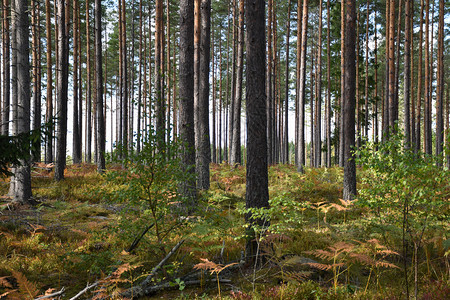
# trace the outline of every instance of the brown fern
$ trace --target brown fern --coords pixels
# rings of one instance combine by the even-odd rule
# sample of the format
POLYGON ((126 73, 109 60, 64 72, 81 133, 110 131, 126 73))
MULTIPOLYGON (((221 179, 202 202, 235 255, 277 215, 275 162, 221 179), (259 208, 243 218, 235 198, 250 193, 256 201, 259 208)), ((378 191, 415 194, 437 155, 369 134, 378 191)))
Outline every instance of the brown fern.
POLYGON ((12 271, 11 271, 14 277, 17 281, 19 289, 18 290, 19 295, 23 297, 25 297, 33 299, 39 294, 39 292, 35 285, 31 282, 20 272, 14 270, 12 271))

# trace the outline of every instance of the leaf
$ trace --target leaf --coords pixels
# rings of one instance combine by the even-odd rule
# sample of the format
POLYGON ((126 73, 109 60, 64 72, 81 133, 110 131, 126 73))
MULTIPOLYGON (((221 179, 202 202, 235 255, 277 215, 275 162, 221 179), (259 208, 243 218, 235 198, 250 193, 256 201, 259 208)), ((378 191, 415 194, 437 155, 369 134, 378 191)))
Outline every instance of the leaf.
POLYGON ((35 298, 38 294, 39 292, 35 285, 31 282, 21 273, 13 270, 12 273, 13 275, 16 279, 18 283, 19 287, 19 291, 21 295, 28 295, 32 298, 35 298))

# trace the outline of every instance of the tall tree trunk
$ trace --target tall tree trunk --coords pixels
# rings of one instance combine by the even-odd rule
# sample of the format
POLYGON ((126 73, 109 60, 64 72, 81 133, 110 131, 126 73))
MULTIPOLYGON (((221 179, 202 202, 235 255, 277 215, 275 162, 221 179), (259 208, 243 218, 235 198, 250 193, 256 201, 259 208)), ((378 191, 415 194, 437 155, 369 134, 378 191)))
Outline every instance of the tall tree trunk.
POLYGON ((416 129, 415 136, 415 153, 420 152, 421 140, 421 114, 422 92, 422 76, 423 64, 422 60, 423 56, 423 20, 424 0, 421 0, 420 19, 419 39, 418 66, 418 72, 417 97, 416 110, 415 131, 416 129))
MULTIPOLYGON (((195 159, 194 119, 194 40, 194 6, 192 0, 180 0, 180 42, 179 75, 179 92, 180 96, 179 100, 180 118, 180 137, 182 145, 181 156, 183 171, 192 175, 194 173, 195 159)), ((191 176, 189 180, 183 182, 180 189, 186 200, 185 205, 189 211, 194 209, 196 201, 196 197, 195 178, 191 176)))
MULTIPOLYGON (((310 53, 311 60, 310 77, 310 166, 314 168, 314 147, 315 149, 314 142, 315 138, 314 137, 314 112, 315 108, 314 107, 315 93, 314 89, 315 85, 315 78, 314 71, 315 61, 315 57, 316 55, 314 50, 315 48, 313 43, 310 48, 311 48, 310 53)), ((314 40, 315 39, 314 35, 312 40, 314 40)))
POLYGON ((91 87, 91 61, 90 57, 91 52, 90 47, 91 49, 90 42, 91 37, 90 30, 90 18, 89 14, 90 6, 90 0, 87 0, 86 3, 86 62, 86 124, 86 139, 85 162, 90 163, 92 162, 92 110, 91 87))
POLYGON ((59 79, 57 87, 58 126, 57 139, 56 163, 55 172, 55 180, 59 181, 64 179, 64 171, 66 163, 66 152, 67 130, 67 114, 68 92, 68 70, 69 62, 68 58, 69 54, 69 50, 68 31, 66 27, 68 24, 68 10, 69 4, 64 0, 58 0, 57 10, 58 8, 58 50, 59 52, 57 66, 57 71, 59 74, 59 79))
MULTIPOLYGON (((17 56, 17 100, 16 115, 13 119, 16 129, 16 134, 27 134, 30 130, 30 74, 29 51, 29 32, 28 9, 27 1, 23 0, 15 0, 13 19, 15 24, 14 27, 16 31, 15 40, 13 51, 15 51, 17 56)), ((32 195, 31 186, 31 178, 30 165, 29 161, 25 159, 20 159, 20 165, 14 168, 14 202, 25 203, 29 201, 32 195)))
POLYGON ((405 7, 405 32, 404 55, 404 98, 405 102, 404 107, 404 123, 405 143, 405 147, 408 148, 411 146, 410 120, 410 87, 411 83, 410 70, 410 49, 411 51, 410 42, 410 17, 411 19, 410 12, 411 14, 410 6, 411 0, 406 0, 405 7))
POLYGON ((345 43, 345 24, 346 26, 345 17, 345 6, 344 1, 346 0, 341 0, 341 32, 340 30, 341 38, 341 62, 340 60, 341 66, 340 65, 341 75, 340 82, 341 88, 340 103, 339 134, 339 166, 344 167, 345 158, 344 155, 344 150, 345 146, 344 141, 345 137, 344 134, 345 134, 343 117, 344 103, 344 97, 345 75, 344 77, 345 71, 344 59, 345 43))
POLYGON ((122 137, 121 137, 123 156, 128 156, 128 108, 128 71, 127 56, 128 58, 127 49, 126 26, 126 9, 125 0, 118 0, 122 2, 120 14, 121 12, 121 24, 122 30, 121 34, 122 46, 122 73, 121 79, 122 83, 121 100, 121 108, 122 112, 121 116, 122 132, 122 137))
POLYGON ((369 124, 369 73, 369 24, 370 12, 369 8, 370 0, 367 0, 366 13, 366 24, 365 47, 365 94, 364 123, 364 135, 368 140, 369 124))
POLYGON ((210 186, 210 176, 209 167, 211 159, 210 134, 209 125, 209 93, 210 85, 209 81, 210 69, 210 40, 211 4, 211 0, 201 0, 200 6, 201 24, 200 50, 199 99, 199 105, 197 108, 198 119, 196 123, 196 130, 195 134, 196 144, 196 158, 197 182, 197 188, 204 190, 208 190, 210 186))
POLYGON ((315 128, 314 132, 315 136, 314 143, 315 141, 315 167, 320 167, 322 162, 321 163, 322 153, 322 143, 321 139, 322 133, 321 129, 322 127, 322 118, 321 114, 322 108, 322 0, 319 0, 319 29, 318 34, 317 57, 316 84, 317 84, 316 98, 315 113, 315 128))
MULTIPOLYGON (((267 132, 265 83, 266 85, 265 70, 266 63, 265 60, 265 0, 246 0, 246 9, 247 31, 246 42, 247 64, 246 96, 247 124, 248 139, 247 142, 248 151, 247 155, 246 194, 246 208, 269 208, 268 177, 267 132)), ((246 222, 265 227, 269 225, 266 220, 259 218, 255 218, 250 214, 246 214, 246 222)), ((258 254, 256 251, 256 241, 252 242, 248 242, 248 247, 247 256, 251 257, 258 254)))
POLYGON ((230 164, 241 164, 241 113, 242 93, 243 71, 243 59, 244 37, 244 0, 239 0, 239 10, 238 45, 237 53, 236 84, 235 97, 234 101, 233 126, 233 144, 231 147, 231 157, 230 164))
POLYGON ((211 151, 212 156, 211 159, 213 163, 217 163, 217 102, 217 95, 216 86, 217 82, 216 75, 216 57, 215 59, 216 52, 215 45, 214 24, 211 20, 211 36, 212 34, 211 41, 212 45, 211 47, 212 69, 213 67, 212 74, 212 103, 212 153, 211 151))
POLYGON ((286 40, 286 60, 285 83, 285 93, 284 106, 285 104, 284 111, 284 145, 282 161, 284 163, 289 163, 289 143, 288 134, 289 130, 288 124, 289 124, 288 120, 289 110, 289 78, 290 70, 289 72, 290 52, 290 35, 291 13, 291 0, 289 0, 288 3, 287 24, 286 25, 287 29, 286 40))
POLYGON ((356 195, 356 172, 355 161, 351 153, 352 149, 355 144, 355 91, 356 85, 355 46, 356 38, 355 34, 356 18, 356 0, 346 0, 346 9, 345 54, 344 58, 345 62, 345 69, 344 112, 343 116, 345 127, 345 131, 344 135, 345 139, 345 152, 344 175, 344 179, 343 200, 352 200, 356 195))
MULTIPOLYGON (((32 35, 32 63, 33 91, 32 95, 33 111, 33 118, 32 129, 38 131, 41 127, 41 113, 40 80, 39 76, 40 68, 39 52, 40 32, 39 22, 38 22, 40 11, 40 5, 38 1, 32 0, 31 5, 31 19, 32 23, 31 27, 32 35)), ((41 161, 41 152, 40 145, 41 143, 40 134, 32 144, 32 161, 41 161)))
MULTIPOLYGON (((302 43, 301 41, 302 21, 301 23, 302 17, 302 0, 297 0, 297 30, 296 65, 296 87, 295 110, 295 137, 296 149, 298 148, 299 135, 300 121, 299 117, 300 111, 299 98, 300 100, 300 76, 301 54, 301 47, 302 43)), ((299 158, 298 156, 298 152, 299 151, 295 150, 294 160, 297 167, 299 158)))
POLYGON ((94 16, 95 20, 95 31, 96 55, 95 59, 96 69, 96 106, 97 138, 97 171, 101 174, 105 169, 105 136, 106 132, 105 129, 103 105, 103 85, 102 62, 102 24, 101 19, 102 11, 101 0, 95 0, 94 16))
POLYGON ((297 172, 303 173, 303 169, 306 161, 305 152, 305 103, 306 81, 306 59, 307 37, 308 15, 308 0, 303 0, 302 25, 301 42, 300 67, 299 90, 298 101, 299 105, 298 107, 299 129, 296 146, 297 146, 297 155, 298 159, 297 164, 297 172))
POLYGON ((360 62, 360 41, 359 43, 360 32, 359 27, 360 29, 360 12, 358 7, 357 9, 356 32, 356 38, 357 36, 356 45, 356 148, 359 149, 361 145, 361 116, 360 93, 360 84, 359 86, 360 80, 359 81, 360 76, 359 70, 360 62))
POLYGON ((431 74, 430 65, 430 52, 429 33, 430 19, 429 15, 430 5, 430 0, 426 0, 425 13, 426 13, 425 22, 425 71, 424 94, 424 153, 432 155, 432 142, 431 123, 432 121, 430 117, 431 100, 430 79, 430 72, 431 74))
POLYGON ((156 103, 156 127, 155 127, 158 138, 158 147, 160 151, 164 148, 165 134, 165 106, 164 102, 163 81, 163 75, 164 71, 163 64, 163 42, 164 38, 163 17, 163 0, 156 0, 156 4, 155 35, 155 81, 156 103))
POLYGON ((390 70, 390 42, 391 44, 390 37, 390 0, 386 0, 386 9, 385 18, 386 22, 385 29, 385 76, 384 80, 385 84, 384 100, 383 105, 382 131, 382 140, 384 141, 388 138, 389 128, 389 119, 390 121, 389 114, 390 113, 389 106, 389 98, 390 82, 389 78, 390 70))
MULTIPOLYGON (((143 66, 144 55, 143 50, 143 1, 139 0, 139 50, 138 80, 138 96, 137 103, 138 107, 137 118, 137 133, 136 150, 137 154, 141 152, 141 138, 142 140, 141 126, 142 118, 141 118, 143 102, 142 95, 143 94, 142 89, 142 76, 143 68, 145 70, 145 65, 143 66)), ((144 91, 145 89, 145 82, 144 84, 144 91)), ((106 69, 105 72, 106 74, 106 69)), ((145 95, 145 91, 144 94, 145 95)))
POLYGON ((390 7, 389 10, 389 36, 388 43, 389 61, 389 98, 388 102, 389 110, 389 130, 393 131, 397 120, 396 115, 396 91, 395 68, 395 6, 395 0, 389 0, 390 7))
POLYGON ((0 121, 1 130, 1 134, 5 135, 9 135, 10 107, 11 102, 10 97, 10 89, 11 85, 10 82, 11 78, 10 73, 10 25, 9 27, 10 11, 9 0, 3 0, 2 40, 3 52, 3 100, 3 110, 0 112, 2 113, 0 121))
POLYGON ((443 152, 444 138, 444 122, 443 118, 444 104, 444 2, 440 0, 439 9, 439 17, 438 40, 437 63, 437 82, 436 105, 436 156, 438 156, 443 152))
POLYGON ((267 124, 267 133, 268 163, 269 165, 273 164, 272 157, 273 144, 272 117, 272 103, 274 99, 272 98, 273 86, 272 82, 273 80, 273 45, 272 41, 273 35, 272 27, 274 14, 273 12, 274 0, 268 0, 268 7, 267 11, 268 15, 267 26, 267 63, 266 90, 267 103, 266 107, 267 113, 266 112, 267 124))
MULTIPOLYGON (((450 88, 449 83, 447 83, 446 102, 446 131, 445 144, 447 149, 450 148, 450 102, 450 88)), ((450 169, 450 153, 447 153, 446 158, 446 165, 447 169, 450 169)))
POLYGON ((330 44, 331 40, 330 35, 330 24, 331 26, 330 19, 331 19, 330 15, 331 13, 330 0, 327 0, 327 92, 326 109, 325 113, 326 127, 326 167, 329 168, 331 167, 331 150, 332 152, 331 145, 331 61, 330 44))
MULTIPOLYGON (((46 118, 45 120, 47 124, 53 121, 53 93, 52 58, 52 45, 51 36, 52 32, 51 27, 51 13, 50 0, 46 0, 45 4, 46 8, 46 55, 47 81, 46 92, 47 90, 46 99, 46 118)), ((49 163, 53 162, 53 139, 52 134, 54 127, 52 124, 46 134, 45 139, 45 162, 49 163)), ((8 72, 9 74, 9 67, 8 72)))
POLYGON ((78 122, 79 118, 79 114, 83 112, 78 110, 79 106, 78 105, 78 89, 82 87, 78 87, 78 64, 79 66, 78 57, 78 43, 79 33, 78 22, 77 17, 78 19, 79 4, 78 0, 74 0, 73 3, 73 163, 77 164, 81 163, 82 158, 81 147, 81 138, 79 128, 80 124, 78 122))
POLYGON ((375 38, 374 36, 375 44, 375 50, 374 48, 375 56, 374 62, 375 68, 375 77, 374 98, 373 120, 374 134, 373 141, 377 144, 378 144, 379 138, 379 127, 378 112, 379 102, 380 102, 378 98, 378 51, 377 30, 378 32, 376 19, 377 17, 377 12, 375 9, 374 26, 375 38))

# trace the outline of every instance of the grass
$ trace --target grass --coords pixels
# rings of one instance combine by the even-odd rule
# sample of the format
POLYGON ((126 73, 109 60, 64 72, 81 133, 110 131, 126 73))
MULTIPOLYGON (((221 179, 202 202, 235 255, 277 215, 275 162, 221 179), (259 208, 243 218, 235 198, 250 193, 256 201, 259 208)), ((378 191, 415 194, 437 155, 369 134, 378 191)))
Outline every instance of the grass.
MULTIPOLYGON (((243 211, 245 203, 245 168, 213 164, 211 168, 211 189, 201 194, 197 221, 182 225, 169 218, 164 223, 165 228, 172 228, 163 241, 157 241, 154 233, 151 229, 132 254, 124 251, 147 224, 145 213, 114 197, 124 187, 96 174, 94 165, 69 166, 65 173, 66 179, 61 182, 54 182, 50 173, 34 172, 32 183, 34 196, 39 203, 35 206, 9 206, 7 179, 0 183, 1 200, 0 223, 0 293, 20 293, 22 299, 30 299, 37 295, 23 290, 25 280, 42 294, 47 290, 66 288, 65 297, 72 296, 85 287, 87 283, 107 276, 119 268, 120 276, 104 285, 107 293, 130 287, 145 276, 181 238, 187 238, 185 243, 157 277, 156 282, 170 278, 174 283, 175 291, 163 291, 154 297, 189 299, 210 299, 219 297, 216 284, 182 288, 176 279, 193 270, 193 266, 203 258, 225 265, 239 260, 245 247, 243 211)), ((259 242, 268 259, 263 268, 253 273, 250 266, 245 266, 240 270, 223 271, 224 277, 231 279, 231 283, 221 284, 221 299, 402 299, 405 283, 398 267, 376 266, 374 262, 383 259, 376 250, 368 250, 368 241, 376 239, 385 249, 401 253, 401 239, 395 230, 386 230, 388 224, 373 224, 374 212, 353 204, 345 208, 341 200, 343 171, 339 168, 306 169, 305 174, 298 174, 292 165, 276 165, 269 169, 270 197, 277 208, 272 217, 272 223, 277 229, 259 242), (341 240, 351 244, 341 255, 331 251, 341 240)), ((418 253, 419 289, 422 300, 430 296, 442 295, 443 300, 449 291, 448 228, 444 218, 431 224, 435 229, 425 232, 423 245, 418 253)), ((401 267, 400 255, 386 255, 383 260, 390 264, 401 267)), ((359 170, 358 177, 364 176, 364 172, 359 170)), ((108 167, 118 170, 120 166, 108 167)))

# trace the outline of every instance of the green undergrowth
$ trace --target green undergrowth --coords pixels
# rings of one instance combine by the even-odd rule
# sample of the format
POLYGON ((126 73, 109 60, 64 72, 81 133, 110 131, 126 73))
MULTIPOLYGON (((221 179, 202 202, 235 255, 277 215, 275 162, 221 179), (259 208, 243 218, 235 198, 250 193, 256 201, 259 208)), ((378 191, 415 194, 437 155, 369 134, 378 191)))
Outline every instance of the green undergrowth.
MULTIPOLYGON (((246 244, 244 220, 245 206, 245 167, 211 164, 211 190, 199 192, 196 212, 190 218, 181 218, 175 182, 180 179, 164 176, 159 178, 161 185, 146 188, 139 174, 143 172, 163 172, 168 169, 140 170, 130 167, 127 171, 120 165, 109 165, 107 175, 97 175, 93 165, 68 166, 66 180, 54 182, 51 174, 36 171, 33 176, 33 194, 38 204, 34 206, 11 206, 8 197, 1 198, 0 225, 0 294, 7 293, 13 299, 32 299, 49 289, 58 290, 65 286, 65 298, 69 298, 84 288, 87 284, 106 277, 99 288, 93 289, 96 294, 112 295, 143 280, 151 271, 180 240, 185 239, 184 243, 154 279, 154 283, 169 281, 173 283, 173 290, 159 292, 154 298, 208 299, 404 299, 406 285, 403 273, 403 254, 401 228, 386 218, 380 218, 382 212, 376 208, 341 200, 343 173, 341 168, 306 168, 304 174, 299 174, 293 165, 278 165, 270 167, 269 172, 271 210, 264 212, 270 218, 271 224, 263 238, 258 238, 258 245, 265 258, 263 265, 254 272, 252 266, 243 264, 238 270, 230 264, 240 262, 246 244), (182 278, 196 266, 205 270, 202 278, 216 278, 216 273, 228 281, 198 286, 185 286, 182 278), (146 227, 154 224, 130 253, 129 248, 146 227), (207 259, 208 263, 201 265, 202 259, 207 259)), ((416 254, 419 299, 444 299, 449 292, 449 269, 448 202, 450 191, 448 180, 439 191, 442 215, 431 218, 414 253, 414 240, 409 239, 407 271, 411 294, 414 278, 413 268, 416 254)), ((358 167, 358 188, 365 188, 370 170, 358 167)), ((2 195, 7 195, 7 181, 0 184, 2 195)), ((395 207, 388 207, 387 214, 393 215, 395 207)), ((89 292, 86 297, 95 295, 89 292)))

